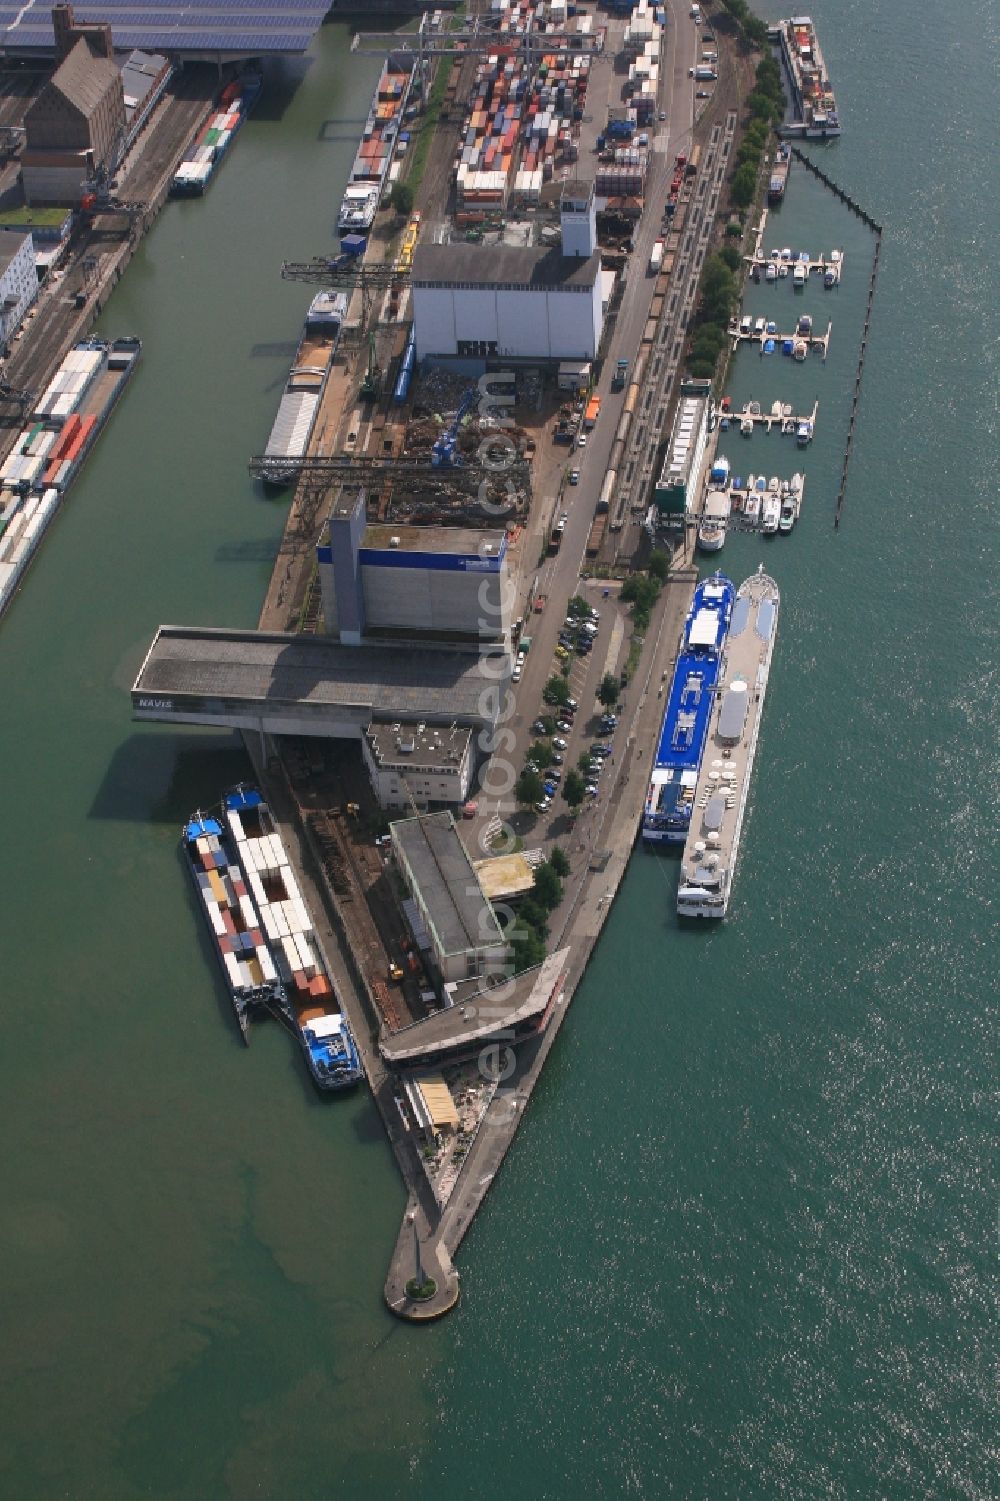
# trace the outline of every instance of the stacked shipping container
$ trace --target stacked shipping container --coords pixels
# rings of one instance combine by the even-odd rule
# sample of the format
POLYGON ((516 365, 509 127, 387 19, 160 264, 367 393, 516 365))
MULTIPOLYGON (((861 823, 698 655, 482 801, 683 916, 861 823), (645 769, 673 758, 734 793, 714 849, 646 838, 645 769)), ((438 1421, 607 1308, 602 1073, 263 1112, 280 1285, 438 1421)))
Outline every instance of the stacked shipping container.
POLYGON ((522 202, 538 202, 544 182, 552 178, 556 161, 576 161, 578 150, 573 130, 582 118, 590 69, 590 58, 560 52, 557 39, 553 51, 542 56, 535 79, 528 77, 521 58, 513 54, 519 39, 529 26, 535 34, 564 34, 565 7, 550 8, 547 21, 544 4, 534 4, 529 0, 493 0, 492 15, 497 28, 497 50, 483 58, 477 68, 455 171, 458 206, 463 212, 503 208, 511 187, 522 202), (519 145, 523 154, 516 175, 512 175, 519 145))

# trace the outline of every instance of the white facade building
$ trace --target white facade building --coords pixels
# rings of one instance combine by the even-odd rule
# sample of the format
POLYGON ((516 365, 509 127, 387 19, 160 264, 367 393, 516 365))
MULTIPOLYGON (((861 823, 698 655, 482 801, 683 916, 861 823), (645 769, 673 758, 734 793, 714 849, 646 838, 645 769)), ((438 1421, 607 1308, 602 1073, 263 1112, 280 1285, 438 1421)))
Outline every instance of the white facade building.
POLYGON ((597 242, 594 189, 591 183, 574 181, 564 184, 561 201, 561 248, 420 243, 414 253, 412 276, 414 332, 417 357, 459 357, 469 359, 508 358, 556 361, 588 361, 596 358, 603 327, 601 270, 597 242))
POLYGON ((0 230, 0 349, 6 350, 23 317, 37 296, 38 282, 32 237, 20 231, 0 230))
POLYGON ((372 722, 365 731, 362 741, 363 756, 375 794, 381 807, 409 811, 415 806, 422 809, 435 804, 461 805, 466 801, 471 787, 474 761, 472 730, 466 726, 401 723, 397 722, 372 722))

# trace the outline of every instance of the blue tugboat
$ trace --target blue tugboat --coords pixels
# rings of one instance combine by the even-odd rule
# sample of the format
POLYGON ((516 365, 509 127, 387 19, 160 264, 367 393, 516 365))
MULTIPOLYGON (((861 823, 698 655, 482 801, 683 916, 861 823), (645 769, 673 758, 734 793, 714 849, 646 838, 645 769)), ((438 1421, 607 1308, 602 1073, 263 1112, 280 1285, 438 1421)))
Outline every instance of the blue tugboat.
POLYGON ((735 598, 734 584, 718 572, 698 585, 685 625, 669 695, 643 816, 642 839, 650 846, 667 843, 683 844, 687 835, 721 659, 735 598))

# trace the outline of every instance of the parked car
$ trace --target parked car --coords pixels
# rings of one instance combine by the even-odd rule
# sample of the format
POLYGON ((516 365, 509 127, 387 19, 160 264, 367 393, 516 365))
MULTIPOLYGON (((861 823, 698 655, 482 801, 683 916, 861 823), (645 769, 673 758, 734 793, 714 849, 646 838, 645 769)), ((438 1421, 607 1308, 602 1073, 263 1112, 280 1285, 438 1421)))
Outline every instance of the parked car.
POLYGON ((597 742, 591 746, 591 754, 595 756, 606 757, 612 754, 612 748, 609 744, 597 742))
POLYGON ((599 632, 599 625, 592 621, 586 621, 582 627, 582 631, 592 638, 596 636, 599 632))
POLYGON ((566 661, 569 656, 569 651, 566 647, 559 645, 555 649, 555 656, 562 661, 566 661))
POLYGON ((585 785, 585 791, 587 795, 596 798, 599 792, 599 786, 594 782, 587 782, 585 785))
POLYGON ((549 778, 543 783, 543 787, 546 797, 551 800, 554 796, 556 792, 556 784, 549 778))
POLYGON ((522 665, 519 659, 512 670, 512 682, 516 684, 520 681, 522 674, 522 665))
POLYGON ((579 709, 579 703, 573 697, 566 699, 565 708, 574 713, 579 709))
POLYGON ((558 644, 568 650, 576 645, 576 638, 568 632, 562 632, 558 639, 558 644))
POLYGON ((569 478, 569 484, 574 486, 579 483, 580 476, 580 472, 579 468, 574 468, 570 471, 569 478))
POLYGON ((564 756, 557 752, 552 754, 552 761, 555 766, 559 767, 564 764, 564 756))
POLYGON ((576 651, 579 656, 586 656, 592 650, 593 642, 588 638, 584 638, 577 643, 576 651))
POLYGON ((538 735, 542 735, 546 733, 546 722, 540 717, 535 720, 531 727, 531 733, 538 735))
MULTIPOLYGON (((547 782, 558 784, 562 778, 562 771, 557 768, 548 768, 546 772, 547 782)), ((560 756, 559 760, 563 759, 560 756)))
POLYGON ((584 448, 587 443, 587 433, 580 433, 577 438, 577 446, 580 448, 584 448))
POLYGON ((564 752, 568 747, 568 743, 565 739, 555 735, 552 740, 552 745, 556 750, 564 752))
POLYGON ((551 797, 545 795, 535 806, 537 813, 545 813, 551 805, 551 797))
POLYGON ((557 729, 564 735, 571 733, 573 727, 572 722, 561 718, 557 723, 557 729))

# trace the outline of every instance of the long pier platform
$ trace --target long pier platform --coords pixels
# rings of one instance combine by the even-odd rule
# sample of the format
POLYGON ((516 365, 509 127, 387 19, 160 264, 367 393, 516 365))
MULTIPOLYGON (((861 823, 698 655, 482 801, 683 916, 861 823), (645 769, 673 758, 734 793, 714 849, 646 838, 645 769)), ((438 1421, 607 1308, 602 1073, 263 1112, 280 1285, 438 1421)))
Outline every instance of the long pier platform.
POLYGON ((773 250, 764 255, 763 240, 769 211, 763 207, 760 220, 754 231, 754 242, 752 250, 743 257, 751 271, 762 269, 772 262, 786 265, 790 270, 796 265, 805 265, 808 276, 814 273, 825 275, 828 270, 835 272, 838 284, 843 271, 845 258, 843 249, 835 248, 827 255, 813 256, 809 253, 794 252, 781 263, 779 250, 773 250))
POLYGON ((832 320, 829 320, 825 333, 795 331, 785 332, 777 330, 758 330, 754 328, 746 330, 732 324, 727 332, 733 341, 734 351, 739 343, 743 342, 760 344, 760 356, 764 358, 764 346, 768 340, 773 340, 775 347, 772 353, 779 353, 779 347, 787 342, 805 344, 809 350, 820 350, 823 361, 827 358, 829 342, 832 332, 832 320))
POLYGON ((768 411, 762 410, 759 402, 753 401, 747 402, 739 411, 729 410, 721 413, 719 421, 720 433, 738 429, 742 436, 750 437, 758 424, 769 434, 776 426, 783 435, 797 435, 802 423, 810 423, 811 435, 814 435, 819 403, 817 398, 810 412, 796 414, 788 403, 775 400, 768 411))

